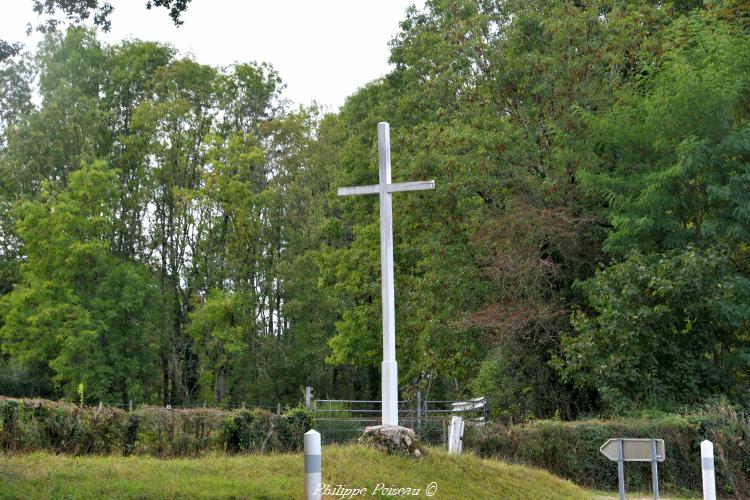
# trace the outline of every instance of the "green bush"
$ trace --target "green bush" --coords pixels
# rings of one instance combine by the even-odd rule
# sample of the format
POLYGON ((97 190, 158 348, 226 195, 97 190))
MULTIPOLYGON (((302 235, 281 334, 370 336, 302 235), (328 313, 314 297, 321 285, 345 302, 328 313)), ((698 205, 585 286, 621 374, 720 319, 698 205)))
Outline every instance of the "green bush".
POLYGON ((271 437, 272 422, 271 421, 272 416, 270 412, 258 409, 254 410, 243 410, 235 413, 224 421, 223 428, 225 436, 226 450, 235 453, 240 452, 265 451, 267 442, 271 437))
POLYGON ((131 441, 126 441, 123 446, 123 452, 127 454, 150 455, 160 457, 194 456, 209 451, 223 451, 222 423, 230 415, 229 411, 208 408, 194 409, 168 409, 160 407, 142 407, 135 411, 125 424, 124 434, 131 441))
POLYGON ((126 414, 120 410, 105 408, 100 409, 81 408, 65 403, 42 400, 19 400, 0 398, 0 413, 2 417, 0 425, 0 446, 6 450, 40 450, 44 449, 73 454, 106 454, 120 451, 123 438, 121 423, 126 414))
MULTIPOLYGON (((728 495, 749 498, 750 456, 747 443, 748 421, 725 407, 713 407, 699 413, 688 415, 664 415, 648 418, 626 418, 610 420, 584 420, 572 422, 541 420, 507 428, 500 425, 470 430, 465 437, 466 446, 481 455, 542 468, 587 487, 612 490, 617 488, 617 467, 600 453, 599 448, 607 439, 620 437, 641 438, 660 438, 665 440, 666 461, 659 463, 660 486, 667 491, 699 491, 701 487, 700 441, 708 438, 715 443, 717 489, 728 495)), ((626 488, 630 491, 648 491, 651 487, 651 468, 648 462, 630 462, 625 465, 626 488)))
POLYGON ((249 410, 229 411, 209 408, 191 409, 167 409, 160 407, 142 407, 131 413, 106 407, 102 408, 79 407, 68 403, 43 400, 0 398, 0 449, 18 451, 46 450, 54 453, 85 454, 131 454, 164 457, 194 456, 208 452, 228 452, 233 453, 273 451, 295 451, 302 448, 304 432, 311 428, 312 417, 305 409, 296 408, 280 415, 274 415, 264 410, 249 410))
POLYGON ((301 406, 290 410, 278 417, 276 425, 276 433, 278 446, 281 451, 300 451, 303 447, 304 434, 312 428, 312 424, 313 418, 311 412, 301 406))

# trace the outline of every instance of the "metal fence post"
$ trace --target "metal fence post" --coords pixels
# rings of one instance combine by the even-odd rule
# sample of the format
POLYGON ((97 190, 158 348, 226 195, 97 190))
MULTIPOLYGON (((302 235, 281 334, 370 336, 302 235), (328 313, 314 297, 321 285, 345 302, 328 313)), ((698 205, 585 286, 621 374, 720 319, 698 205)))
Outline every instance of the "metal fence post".
POLYGON ((322 479, 321 438, 319 433, 313 429, 304 434, 304 452, 305 474, 305 492, 307 500, 320 500, 322 497, 322 479))
POLYGON ((443 417, 442 422, 443 441, 446 446, 447 446, 448 442, 447 440, 446 427, 446 421, 443 417))
POLYGON ((651 451, 652 473, 652 489, 655 500, 659 500, 658 470, 657 459, 657 450, 656 439, 652 438, 651 441, 651 451))
POLYGON ((618 484, 619 494, 620 500, 625 500, 624 485, 624 442, 621 437, 618 441, 618 484))
POLYGON ((421 398, 421 391, 418 390, 416 394, 417 404, 417 432, 420 436, 421 438, 421 428, 422 420, 421 403, 422 405, 421 398))

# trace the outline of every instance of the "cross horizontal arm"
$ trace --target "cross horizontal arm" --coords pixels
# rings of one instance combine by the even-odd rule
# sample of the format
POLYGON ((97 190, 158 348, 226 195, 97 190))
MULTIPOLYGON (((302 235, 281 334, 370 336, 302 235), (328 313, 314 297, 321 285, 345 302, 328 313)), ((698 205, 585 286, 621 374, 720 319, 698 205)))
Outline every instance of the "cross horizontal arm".
POLYGON ((374 194, 379 194, 379 185, 366 185, 364 186, 342 187, 338 188, 337 192, 338 196, 349 196, 353 195, 374 194))
POLYGON ((387 185, 386 190, 391 193, 396 192, 410 191, 423 190, 429 190, 435 188, 435 183, 432 179, 428 181, 418 181, 401 183, 389 184, 387 185))
MULTIPOLYGON (((390 193, 398 192, 435 189, 435 182, 431 180, 429 181, 418 181, 401 183, 387 184, 386 191, 390 193)), ((364 186, 340 187, 337 191, 338 196, 345 196, 371 194, 378 194, 380 191, 380 185, 366 185, 364 186)))

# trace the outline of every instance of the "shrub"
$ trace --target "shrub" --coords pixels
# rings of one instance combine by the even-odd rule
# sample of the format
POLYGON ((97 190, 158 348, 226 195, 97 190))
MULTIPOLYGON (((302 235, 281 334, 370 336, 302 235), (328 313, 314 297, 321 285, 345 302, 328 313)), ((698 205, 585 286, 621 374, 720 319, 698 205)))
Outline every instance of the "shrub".
POLYGON ((0 413, 2 417, 0 428, 0 446, 7 450, 45 450, 74 454, 103 454, 121 451, 123 437, 121 424, 126 414, 120 410, 108 408, 97 409, 81 408, 66 403, 41 400, 17 400, 6 398, 0 398, 0 413))
POLYGON ((290 410, 278 417, 276 425, 276 433, 278 446, 281 451, 300 451, 303 447, 304 434, 312 428, 312 424, 313 418, 311 412, 301 406, 290 410))
POLYGON ((131 413, 106 407, 100 409, 44 400, 0 398, 0 449, 19 451, 46 450, 54 453, 85 454, 133 454, 166 457, 194 456, 207 452, 230 452, 295 451, 302 448, 304 432, 311 428, 312 416, 304 409, 296 408, 278 416, 264 410, 249 410, 229 411, 209 408, 189 409, 167 409, 160 407, 142 407, 131 413))
POLYGON ((126 441, 123 447, 124 453, 165 457, 194 456, 207 451, 223 451, 222 422, 231 412, 223 410, 207 408, 195 409, 168 409, 160 407, 142 407, 135 411, 125 424, 124 434, 130 441, 126 441))
MULTIPOLYGON (((750 475, 750 456, 746 439, 750 428, 748 421, 725 407, 713 408, 690 415, 665 415, 649 418, 628 418, 609 420, 594 419, 569 422, 542 420, 506 428, 501 425, 469 430, 465 438, 466 446, 481 455, 542 468, 587 487, 612 490, 617 488, 617 467, 600 453, 599 448, 607 439, 619 437, 644 438, 660 438, 665 440, 666 461, 659 463, 659 481, 664 490, 677 491, 684 490, 697 491, 701 489, 700 441, 711 439, 715 444, 717 489, 728 495, 746 498, 750 497, 750 490, 747 486, 750 475)), ((649 462, 627 462, 625 468, 626 489, 648 491, 651 487, 651 471, 649 462)))
POLYGON ((243 410, 235 413, 224 421, 223 428, 225 436, 226 450, 232 453, 254 451, 265 451, 267 443, 272 435, 272 430, 271 413, 265 410, 258 409, 254 410, 243 410))

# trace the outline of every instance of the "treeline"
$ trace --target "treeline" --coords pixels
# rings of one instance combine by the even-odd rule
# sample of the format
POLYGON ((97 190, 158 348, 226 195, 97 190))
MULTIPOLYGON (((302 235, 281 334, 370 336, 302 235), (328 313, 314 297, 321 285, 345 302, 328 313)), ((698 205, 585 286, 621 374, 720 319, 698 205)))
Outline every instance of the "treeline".
POLYGON ((419 389, 431 399, 488 395, 497 414, 516 419, 649 408, 670 409, 721 398, 746 405, 749 369, 750 281, 747 255, 750 241, 750 11, 744 2, 478 1, 431 0, 423 10, 409 9, 391 46, 392 72, 350 96, 338 114, 321 114, 315 107, 290 109, 278 74, 265 63, 209 68, 154 42, 129 41, 108 47, 82 28, 50 33, 35 54, 6 59, 0 73, 2 136, 0 148, 1 393, 74 398, 80 383, 91 399, 171 403, 297 402, 308 384, 321 396, 370 399, 378 395, 381 340, 377 200, 369 197, 336 198, 335 187, 377 182, 376 123, 391 122, 394 181, 436 179, 437 190, 397 197, 394 206, 398 354, 403 398, 419 389))

